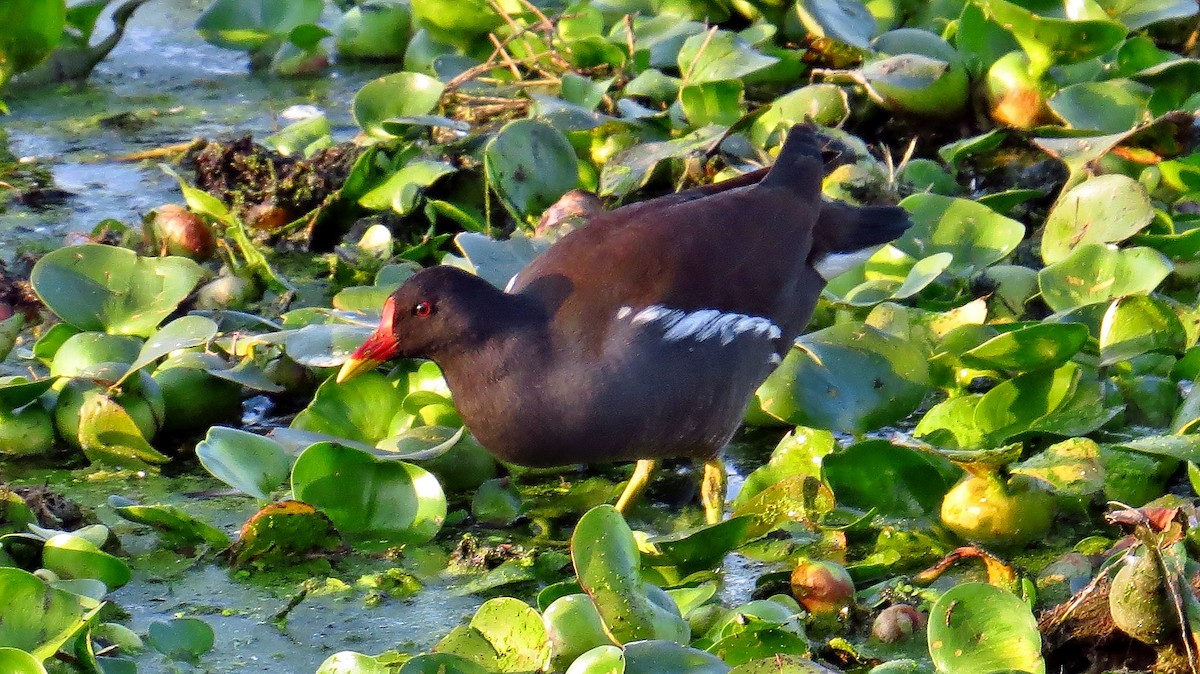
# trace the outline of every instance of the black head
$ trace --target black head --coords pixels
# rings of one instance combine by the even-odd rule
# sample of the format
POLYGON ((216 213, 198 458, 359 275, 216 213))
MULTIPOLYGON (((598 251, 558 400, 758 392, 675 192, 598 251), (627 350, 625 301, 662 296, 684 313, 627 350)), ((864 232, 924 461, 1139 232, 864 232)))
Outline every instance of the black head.
POLYGON ((509 297, 481 278, 456 268, 447 266, 436 266, 418 272, 392 293, 385 304, 380 323, 372 335, 344 364, 338 376, 339 382, 388 360, 407 357, 424 357, 434 359, 471 346, 486 336, 486 327, 490 319, 502 313, 501 305, 509 297))

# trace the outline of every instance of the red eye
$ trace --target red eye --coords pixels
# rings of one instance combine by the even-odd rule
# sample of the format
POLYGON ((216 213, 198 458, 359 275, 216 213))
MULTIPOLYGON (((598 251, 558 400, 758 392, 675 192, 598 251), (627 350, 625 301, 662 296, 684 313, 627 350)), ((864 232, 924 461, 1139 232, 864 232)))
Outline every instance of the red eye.
POLYGON ((425 318, 431 316, 434 312, 432 303, 428 301, 422 301, 415 305, 412 311, 414 316, 421 318, 425 318))

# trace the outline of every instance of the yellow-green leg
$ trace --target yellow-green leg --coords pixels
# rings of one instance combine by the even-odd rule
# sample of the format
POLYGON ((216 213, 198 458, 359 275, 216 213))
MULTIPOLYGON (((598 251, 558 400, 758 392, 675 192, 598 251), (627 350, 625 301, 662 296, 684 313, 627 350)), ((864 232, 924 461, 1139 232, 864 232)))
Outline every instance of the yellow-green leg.
POLYGON ((704 463, 703 475, 701 485, 701 498, 705 511, 707 524, 715 524, 720 522, 723 518, 727 484, 727 477, 724 462, 719 458, 711 458, 704 463))
POLYGON ((651 477, 659 462, 655 460, 638 460, 633 473, 629 481, 615 506, 618 511, 625 514, 630 505, 638 498, 649 482, 651 477))

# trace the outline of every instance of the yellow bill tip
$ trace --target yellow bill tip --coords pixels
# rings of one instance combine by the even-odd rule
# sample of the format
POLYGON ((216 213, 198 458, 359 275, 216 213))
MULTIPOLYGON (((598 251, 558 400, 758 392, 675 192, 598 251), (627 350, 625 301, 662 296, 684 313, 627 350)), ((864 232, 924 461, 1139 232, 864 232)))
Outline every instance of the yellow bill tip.
POLYGON ((367 371, 372 370, 384 361, 367 358, 359 358, 351 357, 344 362, 336 377, 336 383, 340 384, 367 371))

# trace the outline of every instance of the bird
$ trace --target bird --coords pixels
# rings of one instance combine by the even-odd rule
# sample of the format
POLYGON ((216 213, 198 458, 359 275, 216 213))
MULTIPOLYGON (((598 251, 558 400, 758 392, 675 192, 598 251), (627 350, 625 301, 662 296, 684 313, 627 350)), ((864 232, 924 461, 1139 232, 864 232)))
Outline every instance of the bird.
POLYGON ((387 298, 378 327, 343 364, 335 380, 340 383, 395 358, 426 358, 440 365, 463 422, 485 449, 508 463, 537 467, 635 461, 635 470, 615 506, 624 513, 644 488, 661 459, 688 458, 703 464, 701 498, 708 523, 722 520, 727 477, 720 453, 736 431, 754 392, 792 347, 809 320, 827 281, 858 264, 912 225, 905 210, 894 206, 855 206, 822 197, 823 161, 815 126, 805 123, 792 126, 773 165, 735 178, 595 213, 536 257, 501 289, 466 271, 446 265, 428 267, 411 276, 387 298))

